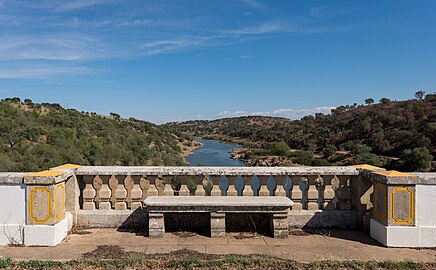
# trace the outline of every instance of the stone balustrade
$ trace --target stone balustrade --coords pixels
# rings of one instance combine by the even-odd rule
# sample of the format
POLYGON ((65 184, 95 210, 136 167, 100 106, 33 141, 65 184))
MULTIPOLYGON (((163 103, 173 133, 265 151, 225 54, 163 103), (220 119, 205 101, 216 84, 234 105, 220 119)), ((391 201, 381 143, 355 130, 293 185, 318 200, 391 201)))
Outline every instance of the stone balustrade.
POLYGON ((402 173, 368 165, 315 167, 123 167, 83 166, 66 164, 46 171, 33 173, 0 173, 0 201, 3 206, 0 210, 0 229, 4 232, 0 239, 0 245, 11 244, 38 245, 55 245, 61 242, 73 225, 88 227, 127 227, 134 225, 143 228, 148 225, 149 215, 143 205, 144 200, 151 196, 242 196, 248 198, 254 196, 281 196, 289 198, 294 202, 287 215, 288 228, 314 228, 337 227, 359 228, 369 232, 372 237, 387 246, 422 247, 436 247, 436 221, 436 173, 402 173))
POLYGON ((141 208, 143 200, 150 196, 286 196, 293 200, 292 210, 351 210, 351 180, 357 177, 359 171, 352 167, 115 167, 84 166, 79 168, 76 172, 81 188, 81 210, 124 210, 141 208))

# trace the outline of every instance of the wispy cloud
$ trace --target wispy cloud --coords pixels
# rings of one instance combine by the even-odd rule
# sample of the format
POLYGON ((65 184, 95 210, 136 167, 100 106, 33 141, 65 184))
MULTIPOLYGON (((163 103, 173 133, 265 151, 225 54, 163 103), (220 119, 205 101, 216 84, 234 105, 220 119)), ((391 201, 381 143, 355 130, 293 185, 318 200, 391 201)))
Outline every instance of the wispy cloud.
POLYGON ((310 9, 310 16, 315 18, 332 17, 330 16, 344 15, 350 13, 351 13, 357 10, 356 8, 339 8, 323 6, 321 7, 314 7, 310 9))
POLYGON ((55 10, 60 11, 69 11, 87 8, 93 6, 99 5, 110 4, 114 2, 115 1, 107 0, 76 0, 72 1, 63 1, 60 5, 55 8, 55 10))
POLYGON ((62 66, 41 65, 37 65, 30 63, 19 63, 11 65, 8 66, 0 67, 0 79, 44 79, 60 77, 68 76, 85 75, 90 75, 93 71, 85 67, 69 66, 62 65, 62 66))
MULTIPOLYGON (((140 1, 98 0, 46 0, 36 1, 26 0, 20 1, 0 0, 0 61, 32 61, 36 65, 55 66, 61 63, 73 63, 84 66, 93 61, 104 59, 130 59, 170 53, 175 53, 224 47, 293 33, 304 33, 311 34, 342 30, 341 26, 335 26, 312 23, 319 17, 347 12, 325 7, 311 9, 311 15, 287 15, 271 12, 262 13, 262 17, 242 16, 239 9, 232 16, 238 14, 241 18, 229 21, 229 16, 214 10, 207 15, 189 8, 191 3, 201 5, 187 0, 169 3, 159 0, 149 0, 146 5, 140 1)), ((260 0, 239 0, 237 7, 241 9, 241 3, 253 9, 265 11, 272 10, 260 0)), ((227 1, 218 5, 227 12, 229 7, 227 1)), ((48 68, 44 69, 37 68, 32 70, 46 70, 40 73, 48 74, 48 68)), ((241 55, 240 59, 248 59, 249 55, 241 55)), ((209 8, 205 5, 197 10, 209 8)))
POLYGON ((329 114, 335 107, 331 106, 327 106, 325 107, 318 107, 306 109, 293 109, 289 108, 285 109, 279 109, 272 111, 260 111, 256 112, 240 111, 224 111, 217 114, 218 118, 238 117, 243 116, 266 116, 281 117, 288 118, 292 120, 299 119, 307 115, 313 115, 317 113, 329 114))
POLYGON ((258 10, 263 11, 267 11, 270 9, 267 6, 258 0, 242 0, 243 2, 252 8, 258 10))

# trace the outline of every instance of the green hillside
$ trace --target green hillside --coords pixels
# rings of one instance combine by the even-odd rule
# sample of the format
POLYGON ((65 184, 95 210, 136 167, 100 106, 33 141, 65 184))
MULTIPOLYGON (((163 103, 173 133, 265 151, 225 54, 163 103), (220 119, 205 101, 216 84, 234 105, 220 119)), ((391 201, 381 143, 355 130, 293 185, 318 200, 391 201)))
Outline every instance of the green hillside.
POLYGON ((294 121, 282 118, 255 116, 231 118, 208 121, 193 121, 167 124, 172 128, 200 138, 232 142, 243 145, 244 149, 236 151, 234 155, 239 158, 244 159, 248 165, 254 166, 259 165, 276 166, 301 164, 306 165, 346 165, 364 163, 409 171, 420 171, 435 170, 435 164, 431 162, 436 154, 436 95, 432 94, 426 96, 418 95, 416 100, 394 101, 384 98, 376 105, 372 99, 366 100, 367 105, 353 105, 341 106, 335 109, 328 115, 318 114, 314 116, 307 116, 299 120, 294 121))
POLYGON ((121 119, 119 115, 111 112, 111 117, 82 112, 72 109, 64 109, 58 104, 37 104, 27 99, 22 102, 18 98, 0 100, 0 140, 1 144, 0 161, 0 171, 34 171, 41 170, 66 163, 74 163, 84 165, 186 165, 181 155, 181 146, 188 145, 192 142, 188 137, 179 132, 171 132, 168 128, 157 126, 151 123, 132 119, 121 119))

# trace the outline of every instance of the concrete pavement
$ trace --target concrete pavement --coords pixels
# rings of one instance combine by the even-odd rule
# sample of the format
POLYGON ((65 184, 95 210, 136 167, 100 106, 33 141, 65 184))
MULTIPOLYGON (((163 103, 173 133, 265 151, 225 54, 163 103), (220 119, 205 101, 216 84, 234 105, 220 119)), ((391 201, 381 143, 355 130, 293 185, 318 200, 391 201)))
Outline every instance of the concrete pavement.
POLYGON ((5 258, 9 257, 16 260, 65 260, 78 259, 86 257, 86 253, 98 251, 98 246, 115 247, 125 252, 137 252, 146 254, 167 253, 179 250, 186 249, 209 254, 261 254, 284 259, 306 262, 324 260, 369 260, 382 261, 391 260, 396 261, 407 260, 427 262, 436 262, 436 249, 385 248, 381 246, 367 235, 359 231, 347 230, 333 230, 308 233, 301 231, 296 231, 286 239, 277 239, 251 234, 227 233, 225 238, 211 238, 191 233, 166 233, 163 238, 157 239, 144 236, 140 233, 124 232, 113 229, 87 229, 70 235, 59 245, 55 247, 0 247, 0 257, 5 258))

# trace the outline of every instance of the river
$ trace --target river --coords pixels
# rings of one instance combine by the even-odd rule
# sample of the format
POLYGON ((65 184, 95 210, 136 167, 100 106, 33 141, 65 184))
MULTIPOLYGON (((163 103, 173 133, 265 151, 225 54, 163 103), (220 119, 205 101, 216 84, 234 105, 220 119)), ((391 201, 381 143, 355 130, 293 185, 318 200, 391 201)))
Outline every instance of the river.
POLYGON ((241 167, 246 165, 242 161, 230 158, 230 151, 236 148, 240 148, 240 146, 229 144, 199 139, 196 138, 195 140, 203 143, 203 146, 195 150, 191 155, 186 158, 190 166, 199 166, 197 165, 206 166, 237 166, 241 167))

